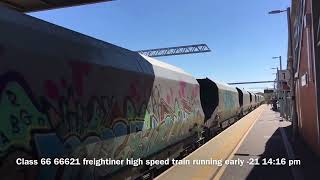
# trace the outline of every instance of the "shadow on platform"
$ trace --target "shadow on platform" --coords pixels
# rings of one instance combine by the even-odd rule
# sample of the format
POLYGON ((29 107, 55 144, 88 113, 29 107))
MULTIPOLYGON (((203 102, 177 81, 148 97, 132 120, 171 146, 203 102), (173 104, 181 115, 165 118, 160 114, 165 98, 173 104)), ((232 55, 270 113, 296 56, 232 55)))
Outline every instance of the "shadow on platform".
MULTIPOLYGON (((282 139, 280 128, 278 128, 269 139, 266 144, 263 154, 258 155, 260 165, 255 166, 248 175, 246 179, 252 180, 271 179, 294 179, 291 168, 288 164, 289 162, 289 158, 286 152, 285 146, 282 139), (281 159, 285 157, 286 165, 275 165, 277 162, 278 157, 281 164, 281 159), (261 165, 266 161, 267 165, 261 165)), ((292 142, 292 125, 283 128, 293 149, 295 156, 295 160, 300 160, 301 164, 296 166, 299 166, 304 179, 318 179, 315 177, 319 177, 320 173, 320 158, 315 155, 300 138, 297 138, 295 142, 292 142)), ((248 154, 235 154, 241 156, 251 156, 248 154)))

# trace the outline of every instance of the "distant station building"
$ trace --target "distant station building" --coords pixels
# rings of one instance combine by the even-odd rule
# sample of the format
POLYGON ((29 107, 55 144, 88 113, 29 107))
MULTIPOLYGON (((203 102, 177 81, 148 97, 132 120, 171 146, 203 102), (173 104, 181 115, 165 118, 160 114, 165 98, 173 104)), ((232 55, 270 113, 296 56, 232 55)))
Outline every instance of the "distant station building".
POLYGON ((293 69, 295 84, 295 95, 298 124, 298 131, 308 145, 320 156, 320 110, 319 112, 320 103, 320 43, 320 0, 292 0, 291 17, 292 44, 289 43, 289 47, 293 47, 288 51, 292 50, 293 60, 293 69))

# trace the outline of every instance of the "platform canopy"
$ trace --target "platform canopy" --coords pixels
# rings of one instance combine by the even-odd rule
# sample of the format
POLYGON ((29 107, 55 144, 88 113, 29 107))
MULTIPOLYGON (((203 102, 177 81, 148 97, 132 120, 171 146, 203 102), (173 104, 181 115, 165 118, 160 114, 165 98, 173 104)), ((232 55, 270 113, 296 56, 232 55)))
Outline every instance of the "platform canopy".
POLYGON ((0 4, 12 8, 21 12, 27 12, 45 10, 71 6, 82 5, 92 3, 102 2, 109 1, 113 1, 111 0, 0 0, 0 4))

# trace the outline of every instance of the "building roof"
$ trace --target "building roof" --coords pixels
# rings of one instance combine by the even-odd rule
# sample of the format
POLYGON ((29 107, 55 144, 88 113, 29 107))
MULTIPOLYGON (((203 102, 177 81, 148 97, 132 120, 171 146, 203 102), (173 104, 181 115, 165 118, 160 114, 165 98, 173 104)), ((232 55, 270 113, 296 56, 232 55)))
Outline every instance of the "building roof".
POLYGON ((66 7, 80 5, 99 2, 112 1, 110 0, 2 0, 1 2, 0 0, 0 5, 4 5, 11 8, 21 12, 25 12, 38 11, 52 9, 66 7))

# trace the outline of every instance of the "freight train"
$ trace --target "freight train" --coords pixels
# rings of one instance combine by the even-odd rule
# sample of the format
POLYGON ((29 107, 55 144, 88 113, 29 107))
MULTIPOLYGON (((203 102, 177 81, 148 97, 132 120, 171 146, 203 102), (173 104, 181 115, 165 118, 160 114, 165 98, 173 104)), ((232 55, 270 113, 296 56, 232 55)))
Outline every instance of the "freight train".
POLYGON ((201 142, 210 138, 264 102, 262 96, 208 79, 197 79, 179 68, 137 53, 37 19, 30 16, 0 7, 0 161, 0 179, 103 179, 107 178, 134 179, 151 172, 161 166, 130 166, 126 160, 145 159, 159 159, 176 158, 201 142), (118 165, 107 164, 113 160, 122 160, 118 165))
POLYGON ((233 87, 219 82, 210 80, 208 77, 204 79, 197 79, 200 86, 200 99, 202 108, 205 116, 204 121, 205 138, 209 139, 214 135, 230 125, 260 105, 264 100, 264 96, 256 94, 237 87, 233 87))

